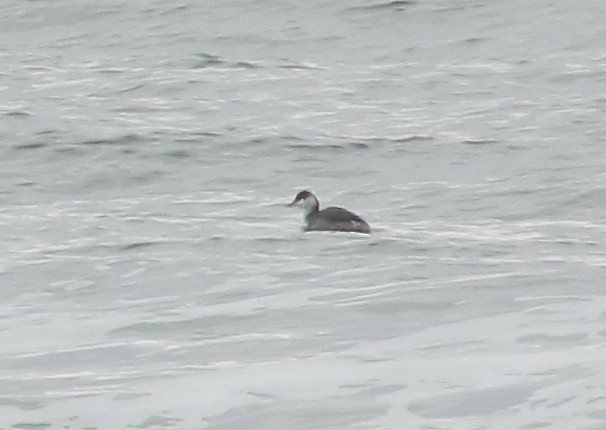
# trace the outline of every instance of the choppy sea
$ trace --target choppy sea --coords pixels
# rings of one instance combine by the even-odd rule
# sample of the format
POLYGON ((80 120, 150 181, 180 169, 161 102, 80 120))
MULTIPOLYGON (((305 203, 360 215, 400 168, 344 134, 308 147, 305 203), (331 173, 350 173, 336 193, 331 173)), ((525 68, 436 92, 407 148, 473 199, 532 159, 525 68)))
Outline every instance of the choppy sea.
POLYGON ((602 430, 606 428, 606 8, 604 0, 415 0, 290 1, 266 0, 143 1, 3 0, 0 18, 0 430, 98 429, 269 430, 345 429, 418 430, 602 430), (285 206, 302 188, 316 192, 322 205, 344 206, 366 218, 374 234, 302 233, 302 214, 285 206))

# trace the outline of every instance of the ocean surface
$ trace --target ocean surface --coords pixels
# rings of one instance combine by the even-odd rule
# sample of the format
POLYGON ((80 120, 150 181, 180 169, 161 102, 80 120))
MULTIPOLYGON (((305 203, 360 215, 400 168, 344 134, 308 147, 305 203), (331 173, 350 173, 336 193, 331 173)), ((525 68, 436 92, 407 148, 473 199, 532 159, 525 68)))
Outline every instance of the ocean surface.
POLYGON ((1 0, 0 31, 0 430, 98 429, 269 430, 606 430, 606 2, 602 0, 350 0, 168 0, 30 0, 1 0), (316 192, 322 205, 344 206, 363 216, 374 229, 370 236, 347 233, 303 233, 302 213, 285 207, 302 188, 316 192))

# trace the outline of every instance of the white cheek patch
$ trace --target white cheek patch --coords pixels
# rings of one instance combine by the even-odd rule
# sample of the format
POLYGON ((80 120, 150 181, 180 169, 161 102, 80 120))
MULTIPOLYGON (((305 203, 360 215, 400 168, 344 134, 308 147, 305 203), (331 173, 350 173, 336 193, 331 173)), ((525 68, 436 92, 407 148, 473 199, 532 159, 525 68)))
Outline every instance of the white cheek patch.
POLYGON ((301 200, 301 206, 307 209, 310 209, 314 207, 316 203, 315 201, 316 200, 311 197, 307 197, 306 199, 301 200))

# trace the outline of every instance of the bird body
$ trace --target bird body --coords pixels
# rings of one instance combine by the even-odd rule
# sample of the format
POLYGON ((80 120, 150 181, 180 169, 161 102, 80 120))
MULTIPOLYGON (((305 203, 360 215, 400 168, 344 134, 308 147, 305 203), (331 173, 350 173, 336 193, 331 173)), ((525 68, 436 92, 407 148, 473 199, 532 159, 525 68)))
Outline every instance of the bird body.
POLYGON ((288 206, 297 206, 303 208, 306 225, 305 231, 332 231, 353 232, 369 234, 371 230, 369 225, 359 216, 346 209, 338 207, 331 207, 321 210, 319 208, 319 201, 312 192, 302 190, 288 206))

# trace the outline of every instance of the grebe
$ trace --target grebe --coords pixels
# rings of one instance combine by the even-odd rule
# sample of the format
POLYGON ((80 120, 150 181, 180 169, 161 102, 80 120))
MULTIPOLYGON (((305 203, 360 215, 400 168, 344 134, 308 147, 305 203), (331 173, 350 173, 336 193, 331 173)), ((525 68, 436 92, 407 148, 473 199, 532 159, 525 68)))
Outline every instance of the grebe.
POLYGON ((295 198, 288 206, 291 207, 295 206, 303 208, 305 216, 306 226, 305 231, 332 231, 353 232, 369 234, 371 230, 369 225, 359 216, 345 209, 337 207, 329 207, 319 211, 319 202, 313 193, 306 191, 302 191, 297 194, 295 198))

